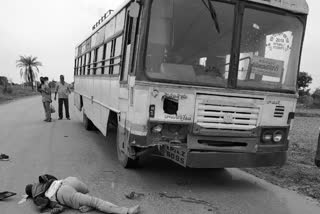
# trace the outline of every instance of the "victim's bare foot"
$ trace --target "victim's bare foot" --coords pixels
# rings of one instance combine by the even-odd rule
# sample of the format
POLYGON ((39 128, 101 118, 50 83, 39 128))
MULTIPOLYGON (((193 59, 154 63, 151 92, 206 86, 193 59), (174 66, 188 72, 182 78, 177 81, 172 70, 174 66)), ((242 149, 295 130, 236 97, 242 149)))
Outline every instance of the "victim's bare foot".
POLYGON ((136 205, 136 206, 129 208, 128 213, 129 214, 138 214, 140 211, 140 205, 136 205))

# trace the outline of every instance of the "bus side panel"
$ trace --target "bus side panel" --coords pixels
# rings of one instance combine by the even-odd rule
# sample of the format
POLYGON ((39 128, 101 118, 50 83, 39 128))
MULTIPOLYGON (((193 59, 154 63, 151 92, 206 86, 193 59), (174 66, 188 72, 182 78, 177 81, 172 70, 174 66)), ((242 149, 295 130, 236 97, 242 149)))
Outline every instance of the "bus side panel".
POLYGON ((74 100, 74 106, 80 111, 81 111, 81 107, 80 96, 79 92, 76 90, 78 88, 79 82, 78 78, 75 78, 75 85, 74 100))
POLYGON ((120 89, 119 76, 115 77, 111 77, 110 84, 109 96, 106 98, 108 102, 108 107, 109 105, 112 109, 119 110, 119 101, 120 89))
POLYGON ((149 111, 148 107, 149 99, 149 87, 140 88, 134 87, 136 88, 130 88, 129 91, 129 95, 130 99, 129 104, 129 112, 128 121, 130 133, 136 136, 146 137, 148 131, 147 128, 148 119, 149 111))
POLYGON ((266 103, 263 107, 263 109, 261 115, 261 120, 260 126, 288 126, 288 119, 289 113, 294 112, 295 112, 296 102, 296 98, 270 96, 266 96, 266 103), (276 117, 277 113, 279 114, 280 113, 280 116, 276 117), (281 112, 279 112, 278 112, 280 108, 281 112))

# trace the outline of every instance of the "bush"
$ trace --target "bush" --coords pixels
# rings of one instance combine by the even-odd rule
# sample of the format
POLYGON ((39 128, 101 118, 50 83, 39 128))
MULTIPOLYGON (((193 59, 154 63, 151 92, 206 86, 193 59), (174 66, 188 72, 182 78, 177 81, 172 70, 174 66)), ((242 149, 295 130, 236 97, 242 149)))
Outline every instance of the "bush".
POLYGON ((320 89, 318 88, 317 88, 312 95, 312 96, 314 100, 314 105, 318 107, 320 107, 320 89))
POLYGON ((6 85, 3 89, 3 93, 6 94, 12 94, 13 90, 11 85, 6 85))
POLYGON ((298 103, 300 103, 304 105, 306 107, 310 107, 314 104, 314 100, 313 97, 312 97, 308 95, 303 95, 305 96, 300 96, 298 100, 298 103))
POLYGON ((8 84, 8 80, 7 77, 1 76, 0 77, 0 85, 5 86, 8 84))

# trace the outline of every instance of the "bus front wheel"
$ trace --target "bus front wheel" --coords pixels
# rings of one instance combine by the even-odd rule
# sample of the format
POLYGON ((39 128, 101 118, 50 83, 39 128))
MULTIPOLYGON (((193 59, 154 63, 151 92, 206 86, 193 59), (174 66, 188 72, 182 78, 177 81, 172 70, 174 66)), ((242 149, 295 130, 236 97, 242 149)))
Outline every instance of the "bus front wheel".
POLYGON ((138 166, 138 159, 133 159, 129 157, 128 156, 125 151, 125 146, 123 134, 120 130, 120 129, 118 126, 117 133, 117 153, 118 159, 121 165, 125 168, 134 168, 138 166))

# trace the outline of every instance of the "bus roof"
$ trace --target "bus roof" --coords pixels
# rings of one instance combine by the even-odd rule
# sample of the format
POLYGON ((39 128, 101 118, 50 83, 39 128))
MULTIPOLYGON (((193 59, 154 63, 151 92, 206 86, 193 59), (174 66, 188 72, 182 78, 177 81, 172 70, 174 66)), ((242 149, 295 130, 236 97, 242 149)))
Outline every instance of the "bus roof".
POLYGON ((79 47, 81 45, 88 39, 92 36, 98 31, 113 18, 114 18, 114 16, 118 14, 124 7, 132 1, 133 0, 124 0, 122 4, 114 11, 113 11, 111 15, 106 19, 97 27, 88 35, 90 36, 87 36, 85 40, 78 44, 76 47, 79 47))
POLYGON ((306 0, 250 0, 248 1, 259 3, 268 5, 286 10, 287 10, 298 13, 307 14, 309 13, 309 8, 307 3, 306 0))
MULTIPOLYGON (((274 7, 279 8, 293 12, 305 14, 309 14, 309 8, 307 3, 306 0, 249 0, 247 1, 268 5, 274 7)), ((85 40, 80 43, 76 46, 77 48, 81 45, 88 39, 104 26, 107 23, 116 15, 128 4, 133 0, 124 0, 122 4, 106 19, 88 36, 87 36, 85 40)))

